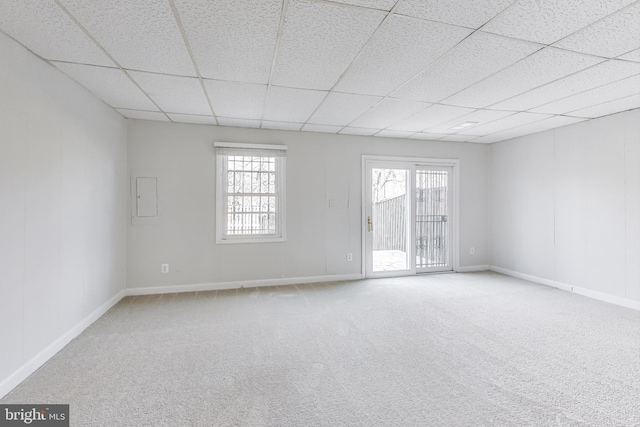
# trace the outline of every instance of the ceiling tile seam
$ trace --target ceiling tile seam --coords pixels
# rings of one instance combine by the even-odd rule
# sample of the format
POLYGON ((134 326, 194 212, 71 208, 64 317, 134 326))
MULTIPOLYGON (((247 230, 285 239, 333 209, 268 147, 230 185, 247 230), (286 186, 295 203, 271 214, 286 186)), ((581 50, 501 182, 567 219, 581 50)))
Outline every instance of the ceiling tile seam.
POLYGON ((203 79, 191 47, 187 36, 174 0, 168 0, 178 27, 182 36, 184 43, 190 58, 200 84, 202 90, 209 106, 216 124, 219 125, 218 120, 210 98, 203 81, 203 79))
POLYGON ((22 42, 18 40, 11 35, 0 29, 0 33, 9 38, 26 50, 33 55, 39 59, 52 66, 51 61, 53 60, 49 60, 41 56, 22 43, 22 42))
MULTIPOLYGON (((91 90, 55 66, 53 62, 64 62, 66 61, 49 60, 41 56, 33 51, 21 42, 16 39, 12 36, 1 30, 0 29, 0 34, 2 34, 9 38, 33 55, 37 58, 56 70, 58 72, 64 74, 68 78, 72 80, 83 88, 90 93, 102 103, 119 114, 123 117, 116 109, 117 108, 110 105, 98 96, 91 90)), ((103 67, 106 68, 110 68, 115 70, 119 69, 116 67, 103 67)), ((85 65, 95 66, 97 65, 86 64, 82 64, 85 65)), ((159 110, 154 112, 160 112, 159 110)))
MULTIPOLYGON (((361 114, 345 126, 348 126, 355 121, 368 112, 387 99, 391 99, 406 100, 405 98, 398 98, 391 96, 396 92, 410 82, 416 78, 423 72, 433 66, 440 59, 449 52, 456 47, 465 40, 477 32, 473 30, 473 32, 464 38, 450 49, 446 52, 441 55, 406 81, 390 93, 382 98, 379 102, 369 109, 361 114)), ((395 122, 391 123, 386 129, 390 126, 392 126, 409 117, 412 115, 422 111, 438 103, 438 102, 424 102, 429 104, 431 104, 420 110, 417 112, 404 117, 395 122)), ((423 102, 425 101, 417 101, 419 102, 423 102)))
MULTIPOLYGON (((517 111, 502 117, 481 123, 477 123, 476 125, 467 127, 467 128, 457 130, 457 131, 450 134, 454 135, 464 130, 473 129, 477 127, 490 124, 495 122, 501 120, 508 118, 520 113, 521 112, 517 111)), ((454 119, 442 122, 437 125, 431 126, 422 130, 421 132, 428 132, 429 130, 447 123, 453 120, 463 119, 468 115, 476 113, 478 111, 482 111, 486 109, 476 109, 476 111, 471 112, 467 114, 457 117, 454 119)), ((541 113, 530 113, 533 114, 546 115, 541 113)), ((493 111, 499 111, 497 110, 490 110, 493 111)), ((486 134, 482 136, 487 136, 486 134)), ((548 114, 545 116, 549 116, 548 114)))
MULTIPOLYGON (((433 125, 431 125, 420 130, 417 132, 424 132, 447 123, 454 120, 461 118, 474 113, 481 110, 485 110, 485 109, 469 107, 465 107, 457 105, 453 105, 437 103, 432 103, 432 104, 419 111, 413 114, 417 114, 435 105, 458 108, 464 108, 473 109, 476 111, 468 112, 456 117, 450 119, 446 119, 433 125)), ((501 118, 505 118, 517 113, 521 111, 497 110, 490 110, 493 111, 501 111, 510 112, 514 113, 501 118)), ((389 126, 392 126, 399 122, 395 122, 389 126)), ((482 124, 487 124, 492 122, 486 122, 482 124)), ((393 99, 399 99, 398 97, 393 99)), ((408 115, 405 119, 409 117, 408 115)), ((384 129, 388 129, 388 127, 384 129)))
POLYGON ((577 33, 595 25, 600 22, 613 16, 624 12, 627 9, 635 6, 640 1, 635 1, 611 13, 606 15, 601 18, 596 20, 585 26, 553 42, 552 45, 558 43, 567 38, 572 36, 577 33))
MULTIPOLYGON (((564 113, 562 113, 562 115, 570 115, 571 113, 585 109, 596 107, 602 105, 613 102, 618 101, 625 99, 634 97, 639 95, 640 94, 640 90, 637 90, 639 91, 629 95, 626 95, 621 97, 606 101, 586 106, 580 106, 579 108, 568 111, 564 113)), ((575 116, 568 116, 571 117, 577 117, 575 116)), ((560 115, 561 114, 556 114, 556 115, 560 115)), ((622 110, 625 111, 627 110, 622 110)), ((611 113, 614 114, 616 113, 611 113)))
MULTIPOLYGON (((549 44, 540 43, 529 40, 523 39, 507 36, 502 35, 503 36, 514 40, 530 42, 547 46, 551 46, 572 35, 596 23, 613 15, 621 12, 625 9, 630 7, 639 2, 640 0, 633 2, 628 5, 589 24, 577 30, 572 33, 561 38, 549 44)), ((515 0, 508 6, 484 24, 477 29, 482 30, 493 35, 500 35, 489 31, 484 30, 482 29, 492 21, 504 13, 509 9, 519 2, 519 0, 515 0)), ((573 51, 569 49, 562 49, 569 51, 573 51)))
POLYGON ((613 59, 621 61, 628 63, 632 63, 636 64, 640 63, 640 60, 634 60, 622 58, 620 57, 635 51, 636 49, 635 49, 631 51, 610 59, 613 59))
POLYGON ((272 81, 276 65, 277 58, 279 51, 283 32, 286 19, 286 15, 288 11, 289 0, 283 0, 280 16, 278 31, 274 48, 267 86, 264 97, 260 120, 260 129, 264 121, 264 117, 266 110, 267 101, 272 85, 272 81))
POLYGON ((68 16, 83 33, 103 52, 132 83, 148 98, 169 121, 173 121, 171 119, 164 111, 140 86, 121 65, 97 40, 79 21, 59 0, 54 0, 55 4, 68 16))
POLYGON ((629 54, 637 50, 640 50, 639 48, 632 48, 631 50, 621 54, 611 59, 613 59, 630 62, 636 62, 634 63, 640 62, 640 60, 630 60, 622 58, 621 57, 629 54))
MULTIPOLYGON (((541 130, 531 133, 527 133, 522 135, 509 137, 504 138, 497 141, 489 142, 483 142, 490 145, 491 144, 521 137, 538 134, 539 133, 549 131, 553 131, 557 129, 562 127, 571 125, 570 123, 565 125, 559 126, 541 130)), ((470 141, 471 142, 475 141, 482 138, 487 138, 485 137, 500 135, 501 133, 505 133, 518 127, 513 128, 492 133, 492 134, 477 137, 470 141)), ((525 126, 545 121, 543 120, 523 125, 521 126, 525 126)), ((588 118, 576 117, 570 117, 573 118, 577 118, 586 119, 582 122, 592 120, 588 118)))
POLYGON ((420 133, 421 132, 407 131, 401 131, 389 129, 385 128, 378 131, 371 135, 372 136, 376 136, 380 133, 384 131, 397 132, 411 132, 410 135, 404 136, 394 136, 391 138, 407 139, 411 136, 415 135, 420 133))
MULTIPOLYGON (((514 66, 523 61, 531 56, 536 54, 547 48, 562 50, 567 50, 565 49, 560 49, 552 46, 539 44, 539 45, 543 46, 542 48, 537 50, 515 62, 489 75, 484 78, 473 83, 457 92, 454 93, 439 101, 445 101, 466 90, 477 84, 478 84, 494 76, 499 73, 508 69, 514 66)), ((571 51, 571 52, 581 54, 579 55, 595 57, 603 60, 593 65, 597 65, 607 60, 607 58, 603 58, 598 56, 585 54, 580 52, 575 52, 571 51)), ((498 103, 506 100, 511 98, 506 98, 489 105, 479 108, 481 109, 486 109, 498 103)), ((551 82, 549 82, 531 89, 530 90, 535 89, 539 87, 563 78, 568 76, 568 75, 559 78, 551 82)), ((513 96, 518 96, 523 94, 529 91, 529 90, 519 93, 513 96)), ((577 71, 578 72, 583 71, 584 69, 577 71)), ((476 107, 470 107, 473 108, 478 108, 476 107)))
MULTIPOLYGON (((420 129, 417 133, 428 132, 429 134, 428 130, 440 126, 449 122, 455 120, 459 119, 483 109, 478 109, 472 108, 476 111, 464 113, 459 116, 454 117, 450 119, 446 119, 433 125, 420 129)), ((471 108, 473 107, 465 107, 436 103, 434 103, 413 114, 417 114, 430 108, 436 105, 459 108, 471 108)), ((511 114, 501 118, 506 118, 518 113, 520 111, 516 111, 511 114)), ((393 130, 388 127, 384 130, 393 130)), ((456 134, 460 131, 458 131, 450 134, 456 134)), ((492 122, 486 122, 482 124, 487 124, 492 122)), ((391 126, 399 122, 394 122, 396 123, 389 125, 391 126)), ((502 111, 500 110, 491 110, 494 111, 502 111)), ((405 119, 409 117, 412 117, 408 115, 405 119)), ((398 99, 397 97, 393 99, 398 99)))
MULTIPOLYGON (((487 108, 472 107, 454 104, 445 103, 441 101, 440 102, 426 101, 416 101, 421 102, 432 104, 429 106, 438 105, 448 107, 463 108, 467 108, 477 110, 487 110, 491 111, 510 112, 516 113, 518 112, 522 112, 522 110, 502 109, 494 109, 486 107, 487 108)), ((412 100, 404 98, 393 97, 389 96, 388 99, 401 100, 407 100, 412 101, 412 100)), ((471 114, 470 112, 466 114, 471 114)))
MULTIPOLYGON (((359 52, 354 57, 347 67, 343 71, 339 77, 334 83, 325 96, 307 118, 304 122, 306 124, 320 108, 339 84, 361 56, 371 41, 392 17, 395 13, 396 8, 399 6, 402 0, 397 0, 393 7, 387 12, 385 17, 363 45, 359 52)), ((385 99, 383 98, 371 108, 373 108, 385 99)), ((341 128, 338 132, 342 131, 348 124, 341 128)))
MULTIPOLYGON (((423 68, 387 95, 372 107, 357 117, 345 126, 345 128, 388 98, 401 99, 405 98, 394 98, 392 95, 417 78, 418 76, 432 67, 442 58, 466 40, 481 30, 473 30, 473 31, 445 52, 436 58, 423 68)), ((545 48, 544 46, 538 43, 529 41, 527 42, 542 47, 523 58, 493 73, 492 75, 500 72, 514 65, 524 59, 545 48)), ((466 89, 480 82, 485 79, 478 80, 480 81, 475 82, 455 93, 445 98, 439 100, 438 103, 445 100, 466 89)), ((399 121, 403 120, 409 116, 407 116, 400 120, 399 121)), ((401 0, 393 7, 395 8, 401 0)), ((395 121, 392 125, 396 123, 395 121)), ((489 78, 490 76, 485 77, 489 78)))
MULTIPOLYGON (((524 110, 518 110, 523 111, 530 112, 530 110, 542 107, 549 104, 569 98, 573 96, 579 95, 596 89, 628 79, 635 77, 640 76, 640 73, 638 73, 633 75, 625 77, 612 81, 596 86, 591 87, 588 89, 579 92, 573 93, 564 97, 555 99, 552 101, 546 102, 524 110)), ((528 93, 566 78, 599 65, 607 61, 603 61, 589 67, 571 74, 549 82, 526 91, 490 105, 482 109, 490 109, 490 107, 528 93)))
MULTIPOLYGON (((423 108, 407 116, 402 119, 392 123, 388 126, 380 130, 397 131, 399 131, 396 129, 390 129, 390 126, 393 126, 398 123, 413 116, 414 115, 421 113, 430 108, 434 105, 437 105, 434 103, 429 103, 429 105, 427 105, 423 108)), ((418 133, 421 132, 427 128, 424 128, 414 132, 418 133)), ((420 102, 422 101, 418 101, 416 102, 420 102)), ((398 98, 393 98, 396 99, 398 98)))
MULTIPOLYGON (((331 90, 323 89, 319 89, 302 87, 294 86, 290 86, 279 84, 272 84, 268 87, 281 88, 299 90, 303 90, 313 92, 328 92, 331 90)), ((356 95, 363 95, 361 94, 352 93, 344 92, 340 92, 334 91, 332 92, 338 93, 342 93, 356 95)))
MULTIPOLYGON (((149 110, 132 108, 121 107, 112 107, 120 110, 135 111, 139 112, 158 113, 160 112, 158 111, 149 110)), ((167 112, 167 114, 173 114, 175 113, 167 112)))
POLYGON ((515 4, 519 2, 519 0, 513 0, 512 2, 501 11, 497 13, 491 18, 479 27, 478 26, 477 30, 480 31, 491 22, 497 18, 502 15, 508 10, 513 7, 514 7, 515 4))
MULTIPOLYGON (((372 11, 388 12, 391 10, 381 9, 359 5, 346 3, 342 3, 329 0, 302 0, 315 3, 320 3, 335 6, 353 9, 367 10, 372 11)), ((397 2, 402 1, 400 0, 397 2)))
POLYGON ((465 29, 474 31, 478 29, 477 28, 456 24, 450 24, 452 23, 437 20, 414 16, 396 12, 395 14, 400 17, 412 19, 431 23, 443 24, 446 25, 465 29))
MULTIPOLYGON (((557 117, 559 115, 550 115, 550 117, 542 118, 542 119, 527 123, 510 127, 494 132, 482 136, 482 137, 486 137, 499 134, 504 132, 511 131, 524 126, 528 126, 534 124, 557 117)), ((468 128, 472 130, 473 127, 468 128)))
MULTIPOLYGON (((524 42, 540 46, 544 48, 551 47, 555 49, 579 54, 589 56, 605 59, 617 59, 617 57, 610 57, 593 54, 590 54, 568 48, 553 45, 563 39, 561 39, 552 43, 542 43, 526 39, 510 36, 505 35, 497 33, 487 30, 481 29, 476 30, 490 35, 512 40, 520 42, 524 42)), ((636 50, 635 48, 630 51, 636 50)))
POLYGON ((598 58, 605 60, 609 60, 617 58, 615 57, 611 57, 594 54, 586 53, 580 51, 574 50, 568 48, 556 46, 552 44, 553 45, 547 45, 547 47, 551 47, 551 48, 567 52, 576 53, 581 55, 593 57, 598 58))

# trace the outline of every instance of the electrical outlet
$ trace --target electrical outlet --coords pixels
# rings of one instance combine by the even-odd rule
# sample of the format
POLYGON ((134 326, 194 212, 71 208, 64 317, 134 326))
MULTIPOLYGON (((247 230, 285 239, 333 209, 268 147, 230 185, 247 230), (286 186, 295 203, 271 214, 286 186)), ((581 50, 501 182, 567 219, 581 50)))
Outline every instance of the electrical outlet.
POLYGON ((169 264, 161 264, 161 273, 164 274, 169 273, 169 264))
POLYGON ((475 253, 475 249, 474 247, 470 247, 469 251, 470 255, 474 255, 475 253))
POLYGON ((347 253, 347 261, 353 261, 353 254, 351 253, 347 253))

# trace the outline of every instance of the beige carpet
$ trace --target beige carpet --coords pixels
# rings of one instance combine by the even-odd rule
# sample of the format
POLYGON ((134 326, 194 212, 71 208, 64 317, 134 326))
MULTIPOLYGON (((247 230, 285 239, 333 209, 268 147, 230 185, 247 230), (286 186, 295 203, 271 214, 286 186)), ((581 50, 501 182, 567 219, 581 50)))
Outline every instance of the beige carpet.
POLYGON ((608 426, 640 426, 640 313, 553 289, 491 273, 472 273, 251 289, 126 298, 72 342, 0 403, 70 403, 71 426, 608 426))

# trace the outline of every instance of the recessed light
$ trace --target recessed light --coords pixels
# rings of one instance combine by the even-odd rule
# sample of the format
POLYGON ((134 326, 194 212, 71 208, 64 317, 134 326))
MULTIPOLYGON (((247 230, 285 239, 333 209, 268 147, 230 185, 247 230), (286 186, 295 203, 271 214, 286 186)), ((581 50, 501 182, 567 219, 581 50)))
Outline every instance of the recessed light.
POLYGON ((479 123, 477 122, 472 122, 468 121, 451 128, 449 129, 454 130, 459 130, 475 125, 479 123))

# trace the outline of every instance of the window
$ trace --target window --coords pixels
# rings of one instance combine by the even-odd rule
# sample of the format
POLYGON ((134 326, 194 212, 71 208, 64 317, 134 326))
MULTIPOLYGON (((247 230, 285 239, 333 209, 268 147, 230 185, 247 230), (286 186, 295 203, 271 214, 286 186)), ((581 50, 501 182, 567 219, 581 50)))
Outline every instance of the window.
POLYGON ((275 145, 225 143, 219 142, 214 144, 216 152, 217 182, 216 200, 217 204, 216 232, 216 243, 224 243, 273 242, 285 240, 284 212, 285 208, 285 172, 286 146, 275 145))

